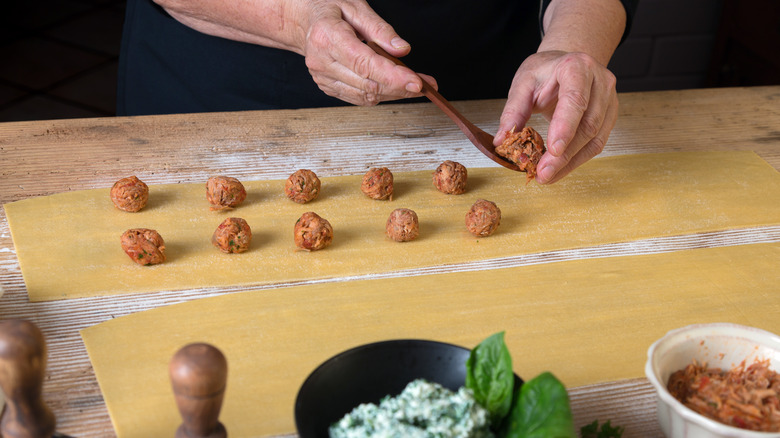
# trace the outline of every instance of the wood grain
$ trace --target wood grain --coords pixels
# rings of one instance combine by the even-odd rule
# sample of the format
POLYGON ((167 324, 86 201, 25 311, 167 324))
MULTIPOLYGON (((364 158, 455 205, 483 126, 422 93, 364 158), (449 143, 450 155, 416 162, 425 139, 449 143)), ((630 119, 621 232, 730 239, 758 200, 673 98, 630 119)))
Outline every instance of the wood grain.
MULTIPOLYGON (((370 167, 385 166, 398 171, 431 169, 446 159, 455 159, 470 168, 495 165, 474 148, 453 123, 431 103, 382 105, 374 108, 340 108, 20 122, 0 123, 0 203, 71 190, 108 187, 119 177, 139 173, 148 184, 203 182, 211 175, 225 173, 244 179, 283 179, 299 168, 309 168, 324 176, 361 174, 370 167)), ((0 300, 0 319, 23 318, 35 322, 42 330, 49 346, 49 365, 44 385, 44 398, 58 418, 58 431, 81 437, 112 437, 113 430, 78 330, 120 316, 169 304, 243 290, 214 288, 29 304, 4 212, 0 216, 0 282, 6 293, 0 300)), ((753 150, 776 169, 780 169, 780 87, 758 87, 621 94, 620 118, 602 155, 701 150, 753 150)), ((780 227, 761 227, 647 240, 392 273, 386 275, 412 275, 513 266, 584 258, 664 252, 695 248, 780 241, 780 227)), ((645 378, 571 389, 576 425, 607 419, 626 427, 626 437, 661 436, 656 423, 653 393, 645 378)), ((466 117, 486 131, 495 132, 504 101, 498 100, 453 103, 466 117)), ((546 121, 536 116, 529 123, 546 136, 546 121)), ((351 277, 328 281, 351 281, 351 277)))

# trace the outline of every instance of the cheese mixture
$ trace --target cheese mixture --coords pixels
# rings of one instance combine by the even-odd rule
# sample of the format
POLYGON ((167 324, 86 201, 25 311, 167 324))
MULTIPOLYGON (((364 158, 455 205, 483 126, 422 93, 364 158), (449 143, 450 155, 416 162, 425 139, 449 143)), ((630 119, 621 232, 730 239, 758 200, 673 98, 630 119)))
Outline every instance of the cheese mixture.
POLYGON ((475 401, 470 390, 462 387, 455 393, 438 384, 419 379, 408 384, 402 393, 395 397, 386 396, 379 404, 361 404, 335 424, 329 430, 331 438, 483 438, 493 438, 489 422, 489 413, 475 401))

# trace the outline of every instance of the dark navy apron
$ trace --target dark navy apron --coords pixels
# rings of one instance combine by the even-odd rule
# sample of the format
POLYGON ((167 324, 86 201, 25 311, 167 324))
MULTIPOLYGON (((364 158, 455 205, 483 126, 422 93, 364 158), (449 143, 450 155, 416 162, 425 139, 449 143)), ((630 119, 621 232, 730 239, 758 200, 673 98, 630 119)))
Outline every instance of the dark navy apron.
MULTIPOLYGON (((291 52, 228 40, 203 34, 180 24, 150 0, 128 0, 119 67, 117 115, 132 115, 270 109, 286 109, 345 105, 342 101, 328 96, 319 89, 309 74, 302 56, 291 52)), ((523 60, 535 51, 540 42, 539 16, 540 0, 370 0, 371 7, 412 45, 412 52, 402 60, 414 70, 436 77, 441 93, 450 100, 506 97, 514 74, 523 60)))

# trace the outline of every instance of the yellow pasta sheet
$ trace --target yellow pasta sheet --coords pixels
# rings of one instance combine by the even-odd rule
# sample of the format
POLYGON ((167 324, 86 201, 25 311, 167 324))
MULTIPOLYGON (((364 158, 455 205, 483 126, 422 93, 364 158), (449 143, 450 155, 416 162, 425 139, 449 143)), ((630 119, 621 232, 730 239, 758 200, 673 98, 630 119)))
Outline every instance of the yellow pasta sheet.
POLYGON ((373 201, 360 192, 361 175, 324 178, 321 197, 310 204, 298 205, 283 196, 283 181, 246 181, 248 200, 233 211, 210 212, 205 197, 205 184, 151 186, 149 205, 139 213, 127 213, 114 208, 107 189, 72 192, 9 203, 5 208, 30 301, 166 290, 286 283, 312 279, 365 275, 656 237, 780 223, 780 178, 778 172, 752 152, 700 152, 617 156, 593 160, 556 185, 544 186, 525 182, 525 175, 500 168, 470 169, 467 193, 458 196, 439 193, 431 183, 431 171, 395 173, 395 198, 391 201, 373 201), (123 253, 118 240, 123 231, 133 227, 156 228, 166 241, 168 262, 153 266, 137 266, 123 253), (309 253, 295 250, 292 228, 301 214, 313 210, 330 221, 334 229, 334 243, 325 250, 309 253), (210 238, 218 224, 230 215, 246 219, 255 234, 250 251, 240 254, 223 254, 210 244, 210 238), (502 211, 502 221, 496 235, 477 239, 466 231, 463 217, 478 197, 495 201, 502 211), (385 237, 385 224, 391 210, 402 207, 415 209, 420 219, 420 237, 413 242, 397 243, 385 237))
POLYGON ((223 350, 229 366, 227 391, 221 418, 231 437, 265 436, 294 432, 293 405, 299 386, 320 363, 343 350, 373 341, 408 338, 440 340, 471 348, 490 334, 504 330, 515 370, 521 377, 530 378, 549 369, 569 387, 642 376, 648 346, 668 330, 693 323, 730 322, 749 325, 780 333, 780 302, 778 298, 780 243, 769 243, 648 255, 580 260, 482 271, 321 284, 230 294, 160 308, 110 320, 81 331, 118 437, 172 436, 180 420, 168 379, 168 361, 178 349, 189 342, 209 342, 223 350))

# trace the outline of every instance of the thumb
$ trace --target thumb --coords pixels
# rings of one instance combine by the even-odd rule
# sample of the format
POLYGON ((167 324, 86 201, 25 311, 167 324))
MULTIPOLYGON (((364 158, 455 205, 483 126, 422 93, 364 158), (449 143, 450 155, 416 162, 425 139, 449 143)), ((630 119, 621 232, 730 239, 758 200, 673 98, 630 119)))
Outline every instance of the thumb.
POLYGON ((391 25, 379 16, 367 3, 361 1, 356 3, 353 9, 343 8, 343 17, 358 33, 364 40, 374 42, 391 54, 396 57, 401 57, 406 55, 410 52, 411 48, 410 44, 398 35, 391 25))

